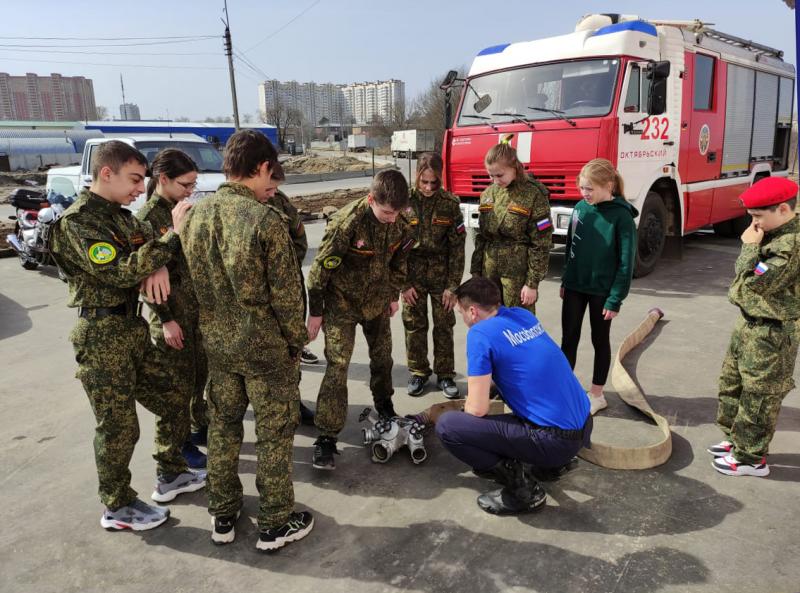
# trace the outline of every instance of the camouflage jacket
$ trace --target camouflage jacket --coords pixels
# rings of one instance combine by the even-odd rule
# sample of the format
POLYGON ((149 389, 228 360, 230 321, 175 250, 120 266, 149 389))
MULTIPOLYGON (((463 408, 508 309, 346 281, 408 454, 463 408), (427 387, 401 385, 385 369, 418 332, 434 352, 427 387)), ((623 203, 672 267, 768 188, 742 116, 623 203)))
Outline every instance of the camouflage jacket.
POLYGON ((299 265, 302 266, 302 263, 308 250, 308 242, 303 223, 301 218, 297 210, 291 203, 287 195, 281 191, 277 190, 274 197, 270 198, 268 203, 284 214, 288 219, 288 231, 293 244, 299 265))
POLYGON ((180 249, 180 238, 171 230, 156 239, 151 224, 139 220, 129 211, 87 190, 83 190, 78 198, 54 224, 51 235, 50 248, 54 258, 67 277, 70 295, 68 303, 69 307, 111 307, 123 304, 134 305, 138 299, 138 288, 140 281, 169 262, 180 249))
POLYGON ((183 232, 183 249, 199 306, 199 327, 204 337, 209 363, 237 372, 271 375, 277 381, 287 385, 296 380, 297 365, 294 358, 307 341, 301 283, 295 255, 286 228, 287 222, 284 216, 273 207, 259 203, 251 190, 242 184, 228 182, 221 185, 215 195, 200 201, 189 211, 183 232))
MULTIPOLYGON (((150 319, 151 331, 159 334, 163 323, 174 320, 180 325, 189 324, 196 325, 198 308, 185 259, 181 249, 167 265, 169 272, 171 291, 167 302, 159 305, 148 303, 151 313, 150 319)), ((136 212, 136 217, 141 220, 149 222, 157 236, 163 236, 172 229, 172 213, 173 203, 157 194, 153 194, 142 208, 136 212)))
POLYGON ((744 244, 735 265, 736 276, 729 290, 729 300, 740 308, 744 314, 752 317, 788 321, 800 318, 800 216, 795 216, 791 221, 765 234, 761 244, 744 244))
POLYGON ((536 289, 540 281, 544 279, 549 265, 549 253, 552 246, 552 222, 550 218, 549 192, 545 186, 531 176, 523 180, 516 180, 505 189, 492 183, 481 195, 479 209, 479 225, 475 238, 475 249, 472 257, 470 270, 471 274, 482 274, 484 258, 492 256, 491 249, 502 247, 509 248, 501 255, 506 261, 499 263, 499 268, 508 272, 504 275, 512 276, 521 271, 526 278, 525 284, 536 289))
POLYGON ((410 204, 405 214, 414 232, 415 243, 408 257, 408 276, 404 289, 426 279, 440 285, 453 291, 460 285, 464 271, 466 231, 461 211, 459 197, 440 189, 432 197, 426 197, 413 188, 410 193, 410 204))
POLYGON ((308 287, 310 315, 321 316, 325 311, 333 310, 353 313, 363 319, 373 319, 382 313, 392 301, 396 301, 406 280, 408 253, 415 242, 412 231, 405 214, 401 213, 393 224, 384 224, 377 221, 366 197, 349 204, 335 214, 329 223, 308 275, 308 287))

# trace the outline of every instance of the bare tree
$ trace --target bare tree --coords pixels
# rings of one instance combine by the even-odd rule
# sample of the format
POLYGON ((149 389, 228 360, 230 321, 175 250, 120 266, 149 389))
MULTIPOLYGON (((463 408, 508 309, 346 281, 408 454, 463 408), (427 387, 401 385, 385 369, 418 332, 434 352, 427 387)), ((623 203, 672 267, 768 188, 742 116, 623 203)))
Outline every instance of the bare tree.
POLYGON ((281 148, 285 148, 285 140, 287 128, 301 125, 303 117, 300 111, 294 108, 288 107, 278 101, 273 107, 259 113, 261 121, 275 126, 277 130, 278 143, 281 148))
POLYGON ((108 108, 104 106, 100 105, 96 105, 96 115, 98 120, 107 120, 109 116, 108 108))
POLYGON ((795 9, 795 0, 784 0, 785 3, 789 8, 794 9, 795 9))

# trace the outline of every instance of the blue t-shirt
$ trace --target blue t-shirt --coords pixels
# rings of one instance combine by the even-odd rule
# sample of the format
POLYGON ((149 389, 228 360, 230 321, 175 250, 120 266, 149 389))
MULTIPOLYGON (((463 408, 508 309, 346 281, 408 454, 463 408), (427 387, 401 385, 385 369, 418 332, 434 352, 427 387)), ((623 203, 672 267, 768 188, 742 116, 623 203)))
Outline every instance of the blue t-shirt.
POLYGON ((467 336, 467 363, 469 376, 479 376, 491 374, 506 403, 516 415, 542 426, 551 426, 569 430, 582 428, 589 414, 590 404, 585 392, 560 349, 544 330, 538 319, 526 309, 500 307, 497 316, 478 322, 469 329, 467 336))

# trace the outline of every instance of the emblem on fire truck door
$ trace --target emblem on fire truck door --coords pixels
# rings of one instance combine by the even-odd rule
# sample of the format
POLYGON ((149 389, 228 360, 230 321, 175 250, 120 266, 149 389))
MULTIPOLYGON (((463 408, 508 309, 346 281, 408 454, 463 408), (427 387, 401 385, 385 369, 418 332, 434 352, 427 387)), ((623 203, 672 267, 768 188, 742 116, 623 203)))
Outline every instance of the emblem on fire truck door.
POLYGON ((704 124, 700 129, 699 138, 699 151, 701 155, 706 155, 709 147, 710 141, 710 129, 708 124, 704 124))

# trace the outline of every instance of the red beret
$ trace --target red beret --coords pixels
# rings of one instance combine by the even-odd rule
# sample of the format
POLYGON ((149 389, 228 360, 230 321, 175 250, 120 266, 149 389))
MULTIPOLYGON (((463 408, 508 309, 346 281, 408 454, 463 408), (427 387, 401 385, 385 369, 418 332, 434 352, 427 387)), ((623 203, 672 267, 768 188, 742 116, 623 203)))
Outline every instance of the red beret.
POLYGON ((755 209, 764 208, 778 204, 797 197, 798 191, 798 186, 795 182, 783 177, 767 177, 758 181, 739 196, 745 208, 750 209, 755 209))

